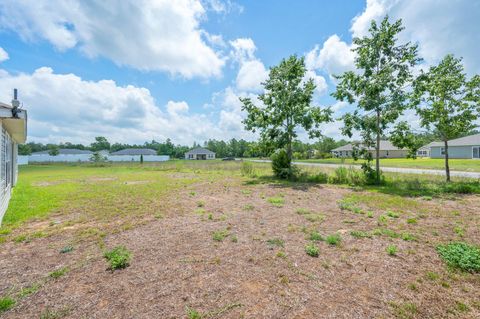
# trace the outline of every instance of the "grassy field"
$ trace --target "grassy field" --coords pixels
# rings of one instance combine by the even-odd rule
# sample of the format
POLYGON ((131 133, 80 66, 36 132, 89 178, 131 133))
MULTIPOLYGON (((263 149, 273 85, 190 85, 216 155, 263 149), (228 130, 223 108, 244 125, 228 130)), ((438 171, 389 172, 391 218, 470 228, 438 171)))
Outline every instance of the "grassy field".
MULTIPOLYGON (((418 158, 417 159, 395 158, 391 158, 389 159, 381 159, 381 166, 386 167, 399 167, 410 168, 433 169, 444 169, 445 164, 444 159, 418 158)), ((463 171, 480 172, 480 161, 471 159, 449 159, 450 170, 463 171)), ((361 165, 362 160, 355 161, 350 158, 345 159, 335 158, 328 159, 320 159, 298 160, 295 161, 302 162, 325 163, 330 164, 348 164, 361 165)))
POLYGON ((0 231, 0 317, 5 318, 285 318, 365 317, 388 318, 480 318, 479 276, 475 267, 480 265, 480 252, 472 248, 462 254, 470 257, 462 262, 463 271, 445 244, 463 242, 480 245, 480 199, 478 195, 457 193, 478 193, 478 181, 459 180, 447 187, 440 177, 386 175, 387 182, 380 187, 356 184, 357 172, 347 171, 348 179, 342 181, 339 170, 308 168, 298 182, 282 182, 272 178, 269 164, 212 161, 208 162, 173 161, 159 164, 109 164, 103 167, 88 165, 30 165, 21 168, 18 183, 0 231))

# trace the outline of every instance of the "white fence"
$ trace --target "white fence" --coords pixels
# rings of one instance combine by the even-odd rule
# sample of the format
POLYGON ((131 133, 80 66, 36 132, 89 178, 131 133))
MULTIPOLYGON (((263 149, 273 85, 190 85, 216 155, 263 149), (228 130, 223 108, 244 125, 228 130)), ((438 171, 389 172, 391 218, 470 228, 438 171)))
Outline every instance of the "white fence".
POLYGON ((20 165, 27 165, 29 161, 29 156, 25 155, 21 155, 17 156, 17 164, 20 165))
MULTIPOLYGON (((46 154, 40 154, 42 155, 19 156, 19 160, 18 164, 25 164, 37 162, 45 163, 46 162, 90 162, 92 155, 90 154, 83 154, 67 155, 63 154, 53 156, 46 154), (27 157, 26 163, 20 163, 20 157, 27 157)), ((140 155, 107 155, 107 161, 116 162, 140 162, 140 155)), ((169 156, 163 155, 144 155, 143 158, 144 162, 161 162, 169 160, 169 156)))

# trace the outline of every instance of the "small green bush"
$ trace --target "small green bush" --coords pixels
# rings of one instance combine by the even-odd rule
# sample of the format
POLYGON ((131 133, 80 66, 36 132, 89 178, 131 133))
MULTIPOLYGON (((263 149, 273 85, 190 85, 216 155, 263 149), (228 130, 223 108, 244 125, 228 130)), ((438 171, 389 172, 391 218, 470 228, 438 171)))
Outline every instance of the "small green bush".
POLYGON ((216 241, 220 242, 224 240, 229 234, 227 230, 219 230, 214 232, 213 231, 212 237, 214 241, 216 241))
POLYGON ((339 245, 342 239, 340 235, 341 234, 333 234, 326 237, 326 242, 331 245, 339 245))
POLYGON ((315 245, 312 243, 305 246, 305 251, 307 254, 308 255, 312 257, 318 257, 319 255, 319 248, 315 245))
POLYGON ((276 177, 284 179, 289 179, 294 176, 294 171, 292 168, 292 166, 287 154, 286 150, 282 149, 278 149, 277 151, 273 153, 271 157, 272 163, 272 169, 276 177))
POLYGON ((0 313, 6 311, 10 309, 15 305, 16 301, 13 299, 9 297, 2 297, 4 298, 0 298, 0 313))
POLYGON ((309 240, 316 241, 322 241, 323 239, 323 238, 319 232, 317 231, 312 231, 309 236, 309 240))
POLYGON ((369 233, 364 231, 360 231, 354 230, 350 232, 350 234, 351 236, 357 238, 370 238, 373 236, 369 233))
POLYGON ((283 197, 271 197, 266 200, 273 205, 278 207, 282 207, 283 206, 285 201, 283 197))
POLYGON ((118 269, 122 269, 128 267, 130 262, 131 257, 131 253, 127 250, 125 246, 118 246, 113 249, 104 253, 104 257, 106 258, 110 265, 109 269, 114 270, 118 269))
POLYGON ((462 242, 452 242, 447 244, 437 246, 437 251, 442 259, 447 263, 450 267, 460 269, 464 271, 471 272, 480 272, 480 249, 479 247, 462 242))
POLYGON ((332 184, 348 184, 349 180, 348 176, 348 172, 347 168, 343 167, 340 167, 336 168, 333 174, 334 175, 329 176, 329 178, 328 182, 332 184))
POLYGON ((60 254, 61 252, 62 254, 72 252, 74 248, 72 247, 74 246, 69 245, 64 247, 60 250, 60 254))
POLYGON ((393 245, 389 245, 386 250, 389 255, 392 256, 396 256, 397 254, 398 249, 397 246, 393 245))

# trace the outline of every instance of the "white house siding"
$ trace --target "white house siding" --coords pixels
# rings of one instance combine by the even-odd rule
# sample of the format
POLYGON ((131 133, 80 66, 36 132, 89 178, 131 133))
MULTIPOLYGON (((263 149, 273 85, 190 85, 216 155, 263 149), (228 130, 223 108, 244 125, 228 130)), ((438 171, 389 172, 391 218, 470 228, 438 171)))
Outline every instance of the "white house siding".
MULTIPOLYGON (((107 156, 108 161, 117 162, 140 162, 140 155, 111 155, 107 156)), ((160 162, 167 161, 170 159, 168 155, 143 155, 143 161, 146 162, 160 162)))
POLYGON ((17 172, 15 150, 16 152, 16 144, 11 138, 7 131, 4 128, 2 123, 0 123, 1 128, 0 147, 0 224, 7 209, 8 205, 11 195, 11 189, 16 181, 16 176, 17 172))

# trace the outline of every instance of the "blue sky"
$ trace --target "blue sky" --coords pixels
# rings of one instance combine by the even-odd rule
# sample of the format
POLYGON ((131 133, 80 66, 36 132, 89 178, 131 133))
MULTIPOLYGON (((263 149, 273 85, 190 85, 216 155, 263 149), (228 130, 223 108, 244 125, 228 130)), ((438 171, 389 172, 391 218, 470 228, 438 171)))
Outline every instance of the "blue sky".
MULTIPOLYGON (((220 139, 239 138, 254 139, 255 135, 244 131, 241 122, 243 115, 238 98, 242 96, 254 97, 261 92, 260 82, 264 79, 270 67, 291 54, 305 56, 309 75, 318 85, 314 103, 324 106, 333 106, 337 117, 351 110, 352 106, 334 101, 329 95, 336 87, 330 76, 353 68, 352 37, 365 35, 372 19, 379 20, 388 13, 393 19, 403 18, 406 29, 399 40, 418 42, 426 66, 436 62, 447 53, 463 56, 469 74, 480 73, 478 54, 480 46, 480 3, 475 1, 391 0, 311 1, 235 1, 231 0, 85 1, 18 1, 4 0, 0 4, 0 101, 10 101, 13 86, 20 90, 20 98, 29 112, 29 140, 41 142, 91 142, 95 136, 103 135, 115 142, 139 143, 153 139, 162 141, 169 137, 175 142, 189 144, 212 138, 220 139)), ((325 125, 325 135, 340 138, 340 122, 325 125)))

